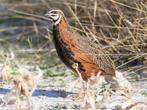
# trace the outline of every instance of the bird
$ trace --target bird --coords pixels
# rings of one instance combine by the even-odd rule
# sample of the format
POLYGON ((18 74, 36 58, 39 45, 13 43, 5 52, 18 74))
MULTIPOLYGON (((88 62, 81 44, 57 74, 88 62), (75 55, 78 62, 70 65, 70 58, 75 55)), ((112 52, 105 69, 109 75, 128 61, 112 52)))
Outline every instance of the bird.
POLYGON ((105 78, 113 82, 115 82, 113 78, 114 76, 115 78, 115 67, 112 60, 106 53, 102 48, 97 45, 93 43, 87 38, 83 36, 71 27, 66 18, 63 12, 59 9, 51 9, 53 10, 49 10, 45 15, 47 17, 51 20, 52 20, 53 24, 52 32, 53 34, 53 41, 55 45, 56 50, 59 57, 65 65, 78 74, 81 80, 86 83, 90 86, 89 81, 92 76, 102 75, 106 76, 105 78))

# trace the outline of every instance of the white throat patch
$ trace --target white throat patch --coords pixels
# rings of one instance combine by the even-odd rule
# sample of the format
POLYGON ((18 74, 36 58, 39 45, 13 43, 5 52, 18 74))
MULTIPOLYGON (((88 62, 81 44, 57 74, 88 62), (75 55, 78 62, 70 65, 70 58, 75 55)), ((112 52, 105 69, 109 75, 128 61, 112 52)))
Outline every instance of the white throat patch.
POLYGON ((59 16, 57 20, 54 24, 55 25, 59 24, 59 23, 61 20, 61 16, 59 16))

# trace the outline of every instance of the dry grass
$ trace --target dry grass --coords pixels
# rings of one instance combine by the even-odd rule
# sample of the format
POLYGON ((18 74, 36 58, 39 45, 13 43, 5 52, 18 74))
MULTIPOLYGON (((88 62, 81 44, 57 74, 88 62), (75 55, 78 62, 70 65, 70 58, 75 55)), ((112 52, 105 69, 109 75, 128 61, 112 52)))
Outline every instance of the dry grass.
POLYGON ((37 86, 40 79, 42 78, 43 74, 39 67, 38 66, 36 67, 37 71, 37 73, 32 73, 23 66, 20 65, 15 58, 13 53, 9 54, 7 54, 4 59, 5 59, 5 62, 3 66, 2 67, 1 73, 0 75, 3 83, 5 84, 14 85, 10 91, 10 93, 6 94, 4 98, 4 103, 7 104, 11 101, 11 97, 16 97, 15 103, 16 107, 15 109, 18 110, 26 110, 25 105, 23 105, 22 100, 23 102, 22 98, 26 98, 27 105, 27 110, 32 110, 33 108, 32 96, 37 86), (17 65, 17 70, 15 75, 13 69, 15 65, 16 67, 17 65))
POLYGON ((28 106, 28 110, 33 110, 33 106, 32 97, 33 93, 35 90, 37 86, 39 79, 41 79, 42 73, 38 73, 38 75, 34 76, 30 73, 25 73, 22 77, 18 76, 15 76, 13 79, 14 84, 14 88, 13 87, 12 90, 14 89, 16 91, 16 103, 17 101, 16 106, 17 104, 16 108, 17 110, 21 110, 19 109, 25 106, 23 104, 22 106, 21 97, 21 96, 26 97, 26 99, 28 106))
MULTIPOLYGON (((58 8, 62 10, 67 18, 72 27, 84 36, 91 40, 95 44, 102 47, 106 52, 113 60, 116 67, 116 69, 128 72, 141 73, 147 70, 147 6, 147 0, 101 0, 103 1, 97 0, 59 0, 35 0, 37 1, 29 0, 0 0, 0 36, 0 40, 1 52, 1 57, 0 62, 5 63, 2 72, 2 76, 6 82, 8 80, 10 75, 7 71, 9 71, 9 65, 16 66, 16 64, 9 64, 8 60, 4 58, 6 52, 12 51, 16 54, 16 58, 19 63, 27 64, 32 65, 42 65, 47 63, 47 68, 56 66, 58 69, 63 67, 62 63, 55 58, 56 61, 52 60, 48 61, 48 58, 53 59, 55 55, 55 51, 52 43, 51 32, 52 25, 50 21, 46 18, 44 16, 45 13, 52 8, 58 8), (23 57, 27 54, 27 60, 23 57)), ((32 75, 27 81, 24 79, 15 79, 14 81, 17 89, 20 93, 21 88, 16 86, 20 85, 25 88, 26 94, 29 94, 30 94, 26 88, 30 87, 33 88, 37 88, 32 81, 32 75), (29 82, 30 84, 25 83, 29 82)), ((27 95, 25 96, 31 96, 27 95)))
MULTIPOLYGON (((49 44, 47 39, 51 40, 50 35, 48 36, 47 28, 46 23, 48 22, 50 28, 52 23, 46 20, 48 19, 44 17, 45 12, 50 9, 55 7, 63 10, 68 19, 69 23, 76 29, 80 32, 91 40, 99 46, 101 46, 113 59, 115 63, 117 69, 121 69, 127 71, 132 71, 139 72, 146 69, 147 56, 146 51, 147 45, 147 41, 146 37, 147 33, 147 28, 146 26, 147 22, 146 17, 147 19, 147 11, 146 13, 147 8, 146 6, 147 4, 145 0, 126 1, 114 0, 109 0, 99 1, 95 0, 89 1, 88 0, 80 1, 74 0, 76 1, 68 0, 57 1, 47 0, 49 1, 43 0, 34 2, 30 1, 24 1, 20 0, 16 6, 16 2, 14 1, 10 3, 6 1, 2 1, 0 10, 6 9, 5 12, 0 12, 1 22, 7 19, 5 28, 1 28, 0 31, 2 33, 7 32, 11 31, 15 33, 16 31, 16 35, 13 39, 14 42, 17 42, 17 45, 21 45, 22 42, 26 42, 27 48, 31 48, 42 49, 50 47, 52 44, 50 41, 49 44), (11 23, 7 24, 8 21, 11 20, 15 22, 16 18, 21 25, 11 23)), ((12 39, 11 37, 7 39, 12 39)), ((1 39, 4 40, 6 39, 1 39)))

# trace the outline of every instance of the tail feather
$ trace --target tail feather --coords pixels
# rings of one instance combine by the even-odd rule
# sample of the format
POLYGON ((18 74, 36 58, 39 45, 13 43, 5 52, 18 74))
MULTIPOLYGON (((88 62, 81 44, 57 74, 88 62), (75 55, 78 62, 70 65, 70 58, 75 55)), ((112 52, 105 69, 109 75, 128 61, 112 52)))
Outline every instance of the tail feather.
POLYGON ((122 72, 116 71, 116 73, 115 77, 109 76, 111 75, 106 75, 105 78, 105 80, 111 84, 111 86, 112 90, 115 90, 122 89, 129 93, 132 91, 132 86, 130 82, 124 77, 122 72))
POLYGON ((121 88, 127 90, 129 92, 133 91, 132 90, 132 86, 130 82, 122 75, 124 74, 118 71, 116 71, 116 79, 118 83, 121 88))

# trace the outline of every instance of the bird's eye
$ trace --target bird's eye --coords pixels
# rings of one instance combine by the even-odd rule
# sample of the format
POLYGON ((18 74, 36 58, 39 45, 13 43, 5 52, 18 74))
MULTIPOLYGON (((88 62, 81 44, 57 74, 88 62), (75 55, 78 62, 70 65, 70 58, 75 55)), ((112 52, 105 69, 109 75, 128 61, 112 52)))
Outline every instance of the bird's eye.
POLYGON ((58 12, 56 11, 54 11, 53 14, 58 14, 58 12))
POLYGON ((57 15, 53 14, 51 15, 54 17, 57 15))

